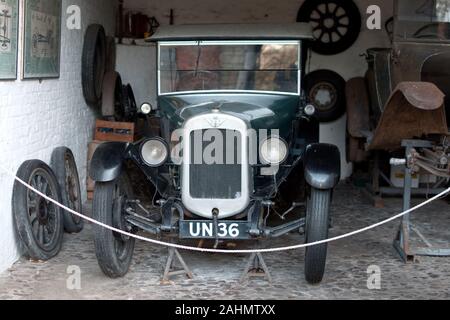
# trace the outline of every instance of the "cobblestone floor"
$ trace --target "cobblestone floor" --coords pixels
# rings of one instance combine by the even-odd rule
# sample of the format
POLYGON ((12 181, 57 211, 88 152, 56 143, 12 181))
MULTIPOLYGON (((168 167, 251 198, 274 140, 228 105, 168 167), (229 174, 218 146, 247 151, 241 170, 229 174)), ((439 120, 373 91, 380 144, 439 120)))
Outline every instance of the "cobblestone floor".
MULTIPOLYGON (((326 275, 322 284, 313 286, 307 284, 303 276, 304 250, 268 254, 264 256, 274 279, 272 286, 262 279, 254 279, 244 284, 238 282, 246 262, 246 255, 224 255, 181 252, 194 274, 194 279, 176 278, 172 284, 162 285, 160 280, 168 249, 141 242, 137 243, 132 265, 129 273, 123 278, 114 280, 105 277, 100 270, 95 257, 92 239, 92 228, 88 225, 82 233, 77 235, 65 235, 63 249, 57 257, 47 263, 35 263, 22 259, 7 271, 0 275, 0 299, 390 299, 450 299, 450 258, 421 257, 418 263, 405 265, 400 261, 391 245, 398 223, 396 222, 362 234, 330 244, 326 275), (81 290, 69 290, 66 285, 68 266, 79 266, 81 270, 81 290), (381 290, 371 290, 367 288, 367 268, 376 264, 381 270, 381 290)), ((339 235, 372 224, 399 212, 401 205, 400 199, 388 199, 384 209, 373 208, 364 198, 361 191, 344 185, 340 187, 336 194, 333 207, 334 226, 330 236, 339 235)), ((438 201, 413 214, 413 222, 417 222, 422 232, 438 245, 449 245, 450 207, 445 201, 438 201)), ((274 247, 302 242, 302 236, 293 233, 283 238, 260 243, 265 247, 274 247)))

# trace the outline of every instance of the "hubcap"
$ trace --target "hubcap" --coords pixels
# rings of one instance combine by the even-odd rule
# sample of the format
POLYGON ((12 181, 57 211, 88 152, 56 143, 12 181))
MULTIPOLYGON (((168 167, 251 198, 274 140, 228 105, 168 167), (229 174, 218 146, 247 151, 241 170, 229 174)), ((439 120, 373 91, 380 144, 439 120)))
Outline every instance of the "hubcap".
POLYGON ((327 83, 319 83, 314 87, 313 87, 311 91, 310 98, 314 103, 317 108, 322 111, 327 111, 333 108, 336 103, 337 99, 337 95, 336 90, 333 86, 327 83))
POLYGON ((324 26, 329 29, 333 28, 335 24, 335 22, 333 18, 329 17, 324 20, 324 26))

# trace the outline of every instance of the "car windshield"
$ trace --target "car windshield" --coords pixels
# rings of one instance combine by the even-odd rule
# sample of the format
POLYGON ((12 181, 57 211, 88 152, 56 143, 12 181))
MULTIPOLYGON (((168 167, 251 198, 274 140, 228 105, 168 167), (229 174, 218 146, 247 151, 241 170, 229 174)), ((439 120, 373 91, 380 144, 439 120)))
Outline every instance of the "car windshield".
POLYGON ((423 40, 435 42, 446 42, 450 40, 450 0, 397 0, 396 17, 395 34, 396 40, 423 40))
POLYGON ((234 91, 253 91, 276 92, 295 94, 299 94, 299 69, 300 41, 280 42, 236 42, 226 41, 220 42, 198 41, 196 42, 167 42, 159 44, 159 94, 167 94, 183 92, 209 91, 213 92, 234 91))

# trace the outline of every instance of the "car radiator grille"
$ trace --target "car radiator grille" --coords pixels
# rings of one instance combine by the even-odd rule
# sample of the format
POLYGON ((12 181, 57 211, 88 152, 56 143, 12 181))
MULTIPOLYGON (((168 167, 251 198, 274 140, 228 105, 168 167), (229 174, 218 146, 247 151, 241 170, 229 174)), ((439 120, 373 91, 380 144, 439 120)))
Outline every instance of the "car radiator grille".
MULTIPOLYGON (((216 130, 223 138, 223 156, 220 157, 221 161, 211 164, 206 164, 203 155, 206 147, 212 143, 211 141, 204 141, 196 146, 194 141, 194 137, 198 137, 201 133, 203 136, 204 130, 200 132, 192 131, 190 136, 191 142, 189 173, 189 178, 190 194, 192 198, 199 199, 236 199, 241 196, 242 170, 242 165, 238 162, 241 134, 232 130, 216 130), (233 148, 234 157, 227 160, 227 148, 230 153, 233 148), (233 136, 232 142, 226 143, 226 137, 233 136)), ((215 152, 211 152, 213 156, 216 156, 215 152)))

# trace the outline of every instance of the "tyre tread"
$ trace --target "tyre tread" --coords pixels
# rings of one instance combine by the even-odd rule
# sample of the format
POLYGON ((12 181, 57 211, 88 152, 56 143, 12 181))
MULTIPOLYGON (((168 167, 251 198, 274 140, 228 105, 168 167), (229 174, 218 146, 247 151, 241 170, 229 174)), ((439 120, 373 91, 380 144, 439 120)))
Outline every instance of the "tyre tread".
MULTIPOLYGON (((330 204, 331 200, 331 190, 320 190, 312 188, 308 206, 307 221, 307 229, 306 231, 307 243, 310 243, 323 240, 328 238, 330 204)), ((305 277, 308 282, 312 284, 318 283, 322 281, 325 269, 328 244, 320 244, 306 249, 305 260, 305 277)))

